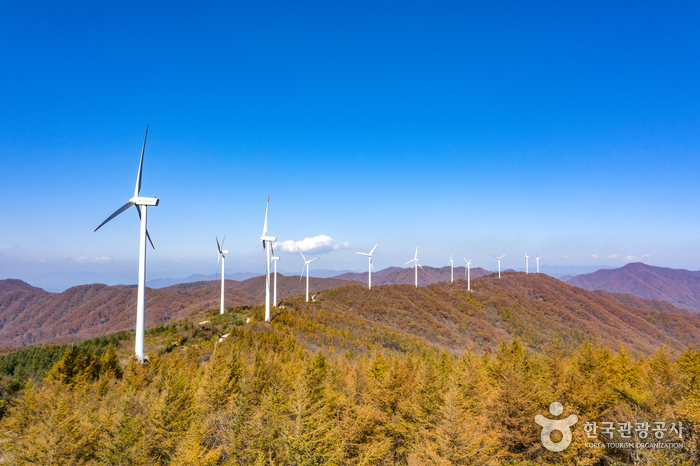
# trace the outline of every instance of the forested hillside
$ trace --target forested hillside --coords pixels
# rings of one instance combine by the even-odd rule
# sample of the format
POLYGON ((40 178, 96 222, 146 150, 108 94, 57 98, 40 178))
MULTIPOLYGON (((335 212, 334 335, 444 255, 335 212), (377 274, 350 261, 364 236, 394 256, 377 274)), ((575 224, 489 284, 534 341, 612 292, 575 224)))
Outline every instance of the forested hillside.
MULTIPOLYGON (((113 332, 133 329, 135 325, 136 286, 110 286, 99 284, 75 286, 61 293, 50 293, 18 280, 0 280, 0 346, 21 346, 40 343, 66 343, 79 341, 113 332)), ((210 281, 181 284, 159 289, 146 289, 146 326, 153 326, 174 319, 181 318, 197 311, 220 306, 220 281, 210 281)), ((263 301, 265 277, 260 276, 243 281, 226 280, 226 306, 258 305, 263 301)), ((297 277, 285 277, 278 273, 278 300, 304 292, 306 284, 297 277)), ((335 287, 361 283, 344 280, 311 278, 309 290, 314 291, 335 287)))
MULTIPOLYGON (((512 273, 478 279, 473 293, 466 291, 466 282, 432 284, 426 287, 388 286, 369 289, 353 286, 322 290, 307 304, 301 294, 282 300, 270 323, 261 322, 263 307, 240 306, 220 317, 216 308, 147 329, 146 342, 149 363, 133 362, 133 333, 122 333, 69 346, 23 348, 0 358, 4 404, 0 421, 0 460, 7 464, 262 465, 493 465, 578 464, 599 465, 642 464, 665 465, 697 464, 700 451, 700 352, 694 345, 700 318, 678 312, 660 312, 643 307, 631 307, 545 276, 512 273), (607 437, 587 438, 585 423, 666 423, 665 440, 684 447, 634 450, 604 447, 607 437), (564 404, 563 416, 578 415, 571 446, 559 454, 543 449, 535 414, 548 415, 548 406, 556 400, 564 404), (670 427, 679 423, 683 426, 682 439, 670 427)), ((643 441, 642 433, 632 431, 635 441, 643 441)), ((624 440, 615 430, 613 441, 624 440)))

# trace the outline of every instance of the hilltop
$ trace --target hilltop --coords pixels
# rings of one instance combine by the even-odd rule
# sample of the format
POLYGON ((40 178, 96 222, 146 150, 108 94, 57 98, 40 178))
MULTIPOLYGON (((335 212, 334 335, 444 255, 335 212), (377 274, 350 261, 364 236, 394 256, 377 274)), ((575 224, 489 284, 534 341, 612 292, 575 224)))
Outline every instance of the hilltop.
POLYGON ((593 273, 575 276, 567 281, 568 284, 589 290, 601 290, 614 293, 628 293, 642 298, 666 301, 677 307, 689 310, 696 314, 700 312, 700 271, 692 271, 651 266, 641 263, 631 263, 616 269, 599 270, 593 273))
MULTIPOLYGON (((403 267, 390 267, 372 274, 372 285, 396 285, 400 284, 415 285, 415 272, 413 267, 401 268, 403 267)), ((426 286, 434 283, 450 281, 451 275, 449 266, 438 268, 427 266, 418 269, 418 286, 426 286)), ((361 273, 347 273, 334 277, 341 279, 360 281, 366 284, 368 281, 368 272, 361 273)), ((472 280, 493 273, 479 267, 471 268, 470 275, 472 280)), ((465 277, 466 267, 454 267, 454 277, 456 281, 465 277)))
MULTIPOLYGON (((459 352, 471 347, 493 350, 501 341, 517 338, 535 350, 556 340, 572 347, 586 340, 596 340, 612 347, 624 345, 637 352, 647 353, 662 344, 678 349, 700 343, 700 317, 692 316, 666 302, 642 299, 630 295, 592 292, 568 285, 544 274, 525 274, 521 272, 504 272, 500 281, 495 273, 472 280, 472 291, 468 292, 466 281, 438 282, 416 288, 412 285, 375 285, 371 291, 357 281, 311 278, 310 287, 314 303, 304 301, 305 280, 278 275, 278 298, 281 302, 280 308, 273 311, 273 325, 279 319, 295 319, 307 314, 313 320, 319 310, 334 316, 331 320, 353 319, 364 323, 335 329, 341 332, 351 328, 355 339, 364 333, 363 328, 374 328, 416 338, 454 352, 459 352)), ((0 293, 0 346, 19 346, 34 343, 73 342, 122 330, 130 331, 134 328, 136 286, 84 285, 59 293, 23 289, 0 293)), ((183 318, 206 309, 219 309, 220 281, 201 281, 147 291, 147 327, 183 318)), ((264 298, 264 276, 241 281, 226 281, 226 304, 230 307, 259 306, 264 298)))
MULTIPOLYGON (((450 351, 459 352, 469 348, 493 349, 502 341, 517 338, 536 351, 556 341, 571 348, 587 340, 599 341, 611 347, 625 346, 635 351, 646 354, 663 344, 679 349, 700 344, 700 317, 690 315, 665 303, 646 301, 634 297, 608 296, 570 286, 544 274, 526 274, 519 272, 506 272, 500 281, 495 273, 472 281, 472 293, 466 290, 466 281, 442 282, 418 288, 410 285, 376 286, 369 290, 363 287, 346 287, 322 291, 315 296, 322 309, 340 316, 360 318, 370 325, 417 337, 450 351)), ((296 308, 299 313, 318 308, 318 304, 299 303, 296 308)))

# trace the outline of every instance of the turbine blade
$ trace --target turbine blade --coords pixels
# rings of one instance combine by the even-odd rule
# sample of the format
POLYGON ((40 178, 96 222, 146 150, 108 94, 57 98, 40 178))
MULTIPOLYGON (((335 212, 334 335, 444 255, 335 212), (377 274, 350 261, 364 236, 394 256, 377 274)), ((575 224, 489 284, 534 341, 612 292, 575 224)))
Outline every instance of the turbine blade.
POLYGON ((260 241, 256 246, 254 250, 254 251, 258 249, 256 248, 259 247, 262 242, 263 244, 263 240, 261 239, 260 241))
POLYGON ((221 243, 220 249, 223 249, 224 243, 226 236, 224 236, 221 243))
POLYGON ((148 232, 148 230, 146 230, 146 236, 150 243, 153 249, 155 250, 154 244, 153 243, 148 232))
POLYGON ((215 280, 218 276, 218 273, 219 263, 221 259, 221 254, 218 254, 217 261, 217 266, 215 276, 215 280))
POLYGON ((297 248, 300 253, 301 254, 304 261, 307 262, 304 255, 303 254, 298 246, 297 247, 297 248))
POLYGON ((137 178, 134 197, 138 197, 140 192, 141 186, 142 172, 142 168, 146 141, 149 124, 147 124, 147 127, 142 148, 142 150, 137 178))
POLYGON ((310 263, 314 261, 318 260, 321 258, 317 258, 307 261, 310 263))
MULTIPOLYGON (((132 202, 128 202, 120 208, 109 217, 93 231, 96 231, 112 219, 117 216, 130 207, 134 205, 134 203, 132 202)), ((139 216, 140 218, 140 213, 139 216)))
POLYGON ((422 264, 421 266, 419 262, 417 262, 417 265, 422 269, 423 269, 422 264))
POLYGON ((304 270, 307 264, 305 263, 300 274, 300 282, 303 276, 304 270))
POLYGON ((221 252, 221 248, 222 250, 221 246, 218 241, 218 235, 216 238, 217 245, 217 249, 220 254, 221 252))
POLYGON ((264 225, 263 231, 263 235, 261 236, 266 236, 268 224, 268 220, 269 202, 269 195, 268 197, 266 211, 264 225))
POLYGON ((358 252, 353 252, 353 253, 361 255, 370 256, 371 254, 364 253, 358 252))
POLYGON ((416 251, 414 259, 417 259, 418 246, 417 244, 416 251))
POLYGON ((373 254, 374 250, 375 250, 379 243, 379 240, 378 242, 373 248, 370 252, 369 255, 373 254))
POLYGON ((369 262, 370 263, 370 267, 373 272, 375 271, 373 265, 373 263, 371 259, 371 255, 370 257, 369 262))

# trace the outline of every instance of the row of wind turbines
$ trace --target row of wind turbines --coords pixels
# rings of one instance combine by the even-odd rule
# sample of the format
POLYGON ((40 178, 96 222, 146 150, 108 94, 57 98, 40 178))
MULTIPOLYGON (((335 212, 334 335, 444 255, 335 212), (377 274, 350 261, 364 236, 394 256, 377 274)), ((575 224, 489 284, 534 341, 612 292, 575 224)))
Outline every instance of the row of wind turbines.
MULTIPOLYGON (((135 356, 141 363, 147 359, 144 350, 145 317, 146 238, 154 250, 155 248, 147 229, 147 207, 159 205, 159 198, 140 197, 144 154, 148 130, 147 126, 142 148, 135 189, 133 197, 98 226, 95 232, 111 220, 135 205, 140 221, 139 264, 137 300, 137 313, 135 339, 135 356)), ((262 235, 255 249, 262 244, 265 257, 266 280, 265 293, 265 321, 270 321, 270 293, 271 289, 270 270, 272 263, 274 270, 273 303, 277 308, 277 261, 281 258, 274 255, 273 244, 277 241, 277 237, 268 235, 269 196, 268 196, 262 235)), ((225 291, 225 258, 230 251, 224 249, 225 235, 220 244, 216 237, 217 247, 217 274, 219 261, 222 268, 220 304, 220 313, 224 315, 225 291)), ((300 276, 300 281, 306 269, 306 301, 309 302, 309 274, 310 264, 320 258, 307 260, 301 250, 297 247, 304 263, 300 276)), ((353 253, 368 256, 368 285, 371 290, 371 275, 374 270, 372 262, 373 253, 379 244, 379 241, 369 253, 357 252, 353 253)), ((415 275, 415 286, 418 287, 418 266, 423 269, 418 260, 418 247, 416 247, 415 257, 403 265, 414 263, 415 275)), ((465 274, 470 292, 470 267, 473 259, 467 260, 462 256, 467 266, 465 274)), ((450 254, 451 281, 454 281, 454 262, 450 254)), ((505 255, 493 257, 498 258, 498 271, 500 280, 500 261, 505 255)), ((526 273, 528 273, 528 257, 526 252, 526 273)), ((537 256, 537 273, 539 273, 539 256, 537 256)))

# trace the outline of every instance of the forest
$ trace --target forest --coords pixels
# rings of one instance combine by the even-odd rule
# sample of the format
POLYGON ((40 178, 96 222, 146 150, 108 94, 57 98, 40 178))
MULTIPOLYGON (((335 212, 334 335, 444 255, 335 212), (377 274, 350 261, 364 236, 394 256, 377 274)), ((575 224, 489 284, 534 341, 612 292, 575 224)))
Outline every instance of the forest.
MULTIPOLYGON (((589 335, 568 339, 553 333, 547 340, 512 337, 482 345, 467 345, 460 349, 430 340, 428 328, 413 333, 370 321, 371 304, 356 312, 341 312, 328 294, 307 305, 301 298, 285 299, 270 323, 262 322, 262 307, 229 308, 226 315, 212 309, 147 329, 146 348, 151 360, 143 364, 133 360, 133 333, 123 332, 70 345, 26 347, 0 357, 4 403, 0 423, 0 464, 27 465, 315 465, 700 465, 700 349, 692 345, 681 348, 661 344, 646 352, 608 343, 589 335), (576 414, 572 443, 561 453, 547 451, 540 440, 541 427, 533 421, 537 415, 554 418, 547 409, 556 400, 565 408, 557 419, 576 414), (655 443, 657 448, 628 448, 624 443, 655 443)), ((467 313, 489 307, 489 301, 476 295, 457 311, 467 313)), ((514 321, 502 305, 498 310, 506 323, 514 321)), ((341 303, 351 304, 341 288, 341 303)), ((386 320, 386 310, 375 311, 386 320)), ((554 431, 552 441, 562 437, 554 431)))

